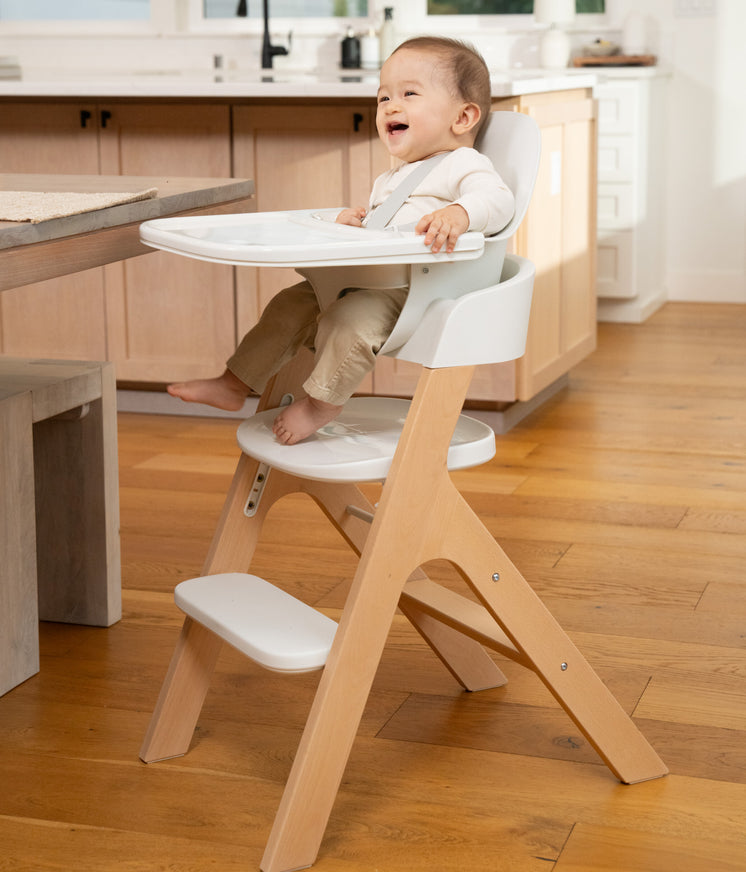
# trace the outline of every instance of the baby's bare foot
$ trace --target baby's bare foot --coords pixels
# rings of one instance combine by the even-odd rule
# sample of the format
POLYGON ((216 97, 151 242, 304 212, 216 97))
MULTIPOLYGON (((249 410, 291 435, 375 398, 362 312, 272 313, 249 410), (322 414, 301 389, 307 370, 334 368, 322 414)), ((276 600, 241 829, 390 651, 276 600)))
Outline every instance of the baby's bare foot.
POLYGON ((228 411, 237 411, 241 409, 249 393, 249 388, 227 369, 221 376, 210 379, 202 379, 172 384, 167 387, 168 393, 185 401, 205 404, 228 411))
POLYGON ((306 438, 337 417, 344 406, 328 403, 308 396, 296 401, 279 413, 274 422, 273 432, 277 441, 283 444, 292 445, 306 438))

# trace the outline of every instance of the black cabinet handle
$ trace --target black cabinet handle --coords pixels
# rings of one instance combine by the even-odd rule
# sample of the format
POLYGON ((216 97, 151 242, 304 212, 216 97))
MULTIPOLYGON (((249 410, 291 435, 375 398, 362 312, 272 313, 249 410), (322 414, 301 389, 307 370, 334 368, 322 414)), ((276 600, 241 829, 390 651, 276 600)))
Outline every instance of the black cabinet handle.
POLYGON ((107 110, 102 110, 100 114, 101 127, 106 129, 108 121, 112 118, 112 113, 107 110))
POLYGON ((360 126, 364 120, 363 114, 359 113, 353 113, 353 120, 354 132, 360 132, 360 126))
POLYGON ((91 118, 92 113, 88 110, 80 110, 80 124, 83 129, 87 128, 88 123, 91 118))

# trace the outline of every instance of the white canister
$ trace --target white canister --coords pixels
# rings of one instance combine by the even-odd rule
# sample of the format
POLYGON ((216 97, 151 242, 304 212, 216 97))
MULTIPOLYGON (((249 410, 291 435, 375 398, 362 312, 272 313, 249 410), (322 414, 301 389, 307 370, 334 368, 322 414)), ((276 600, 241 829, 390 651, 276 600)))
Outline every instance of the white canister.
POLYGON ((361 67, 364 69, 378 69, 380 66, 380 43, 379 38, 374 29, 370 28, 367 34, 361 36, 361 67))
POLYGON ((384 7, 384 17, 379 36, 379 48, 381 61, 382 63, 387 59, 397 46, 398 42, 394 25, 393 16, 394 11, 393 7, 384 7))
POLYGON ((628 14, 624 23, 622 35, 622 49, 624 54, 630 56, 646 54, 647 48, 646 19, 642 13, 633 11, 628 14))

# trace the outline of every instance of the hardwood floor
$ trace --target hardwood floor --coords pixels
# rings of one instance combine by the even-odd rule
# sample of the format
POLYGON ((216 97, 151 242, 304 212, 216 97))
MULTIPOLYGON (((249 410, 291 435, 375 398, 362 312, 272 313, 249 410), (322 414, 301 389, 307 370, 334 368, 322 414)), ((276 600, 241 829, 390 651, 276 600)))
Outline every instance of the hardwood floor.
MULTIPOLYGON (((490 465, 456 474, 460 488, 671 769, 667 778, 626 787, 617 782, 534 675, 502 659, 506 687, 465 695, 402 617, 397 617, 316 865, 319 872, 612 872, 745 872, 746 863, 746 306, 670 304, 642 325, 600 324, 598 351, 572 372, 569 387, 504 436, 490 465)), ((196 872, 257 869, 318 677, 267 674, 225 647, 189 755, 145 767, 136 756, 181 623, 171 592, 178 581, 198 574, 236 461, 235 421, 123 414, 120 422, 124 618, 110 630, 43 623, 41 673, 0 699, 0 869, 21 872, 178 870, 196 872)), ((274 509, 253 570, 333 616, 338 615, 356 561, 309 500, 291 497, 274 509)), ((450 585, 457 577, 446 565, 427 569, 450 585)))

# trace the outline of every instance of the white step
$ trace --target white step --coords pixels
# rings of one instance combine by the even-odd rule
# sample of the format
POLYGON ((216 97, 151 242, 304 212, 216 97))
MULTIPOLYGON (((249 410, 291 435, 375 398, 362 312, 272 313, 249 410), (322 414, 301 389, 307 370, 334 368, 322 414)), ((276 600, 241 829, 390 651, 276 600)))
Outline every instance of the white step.
POLYGON ((180 583, 175 590, 175 602, 185 613, 262 666, 272 671, 298 673, 316 670, 324 666, 338 626, 336 622, 265 580, 253 575, 235 572, 195 578, 180 583))

